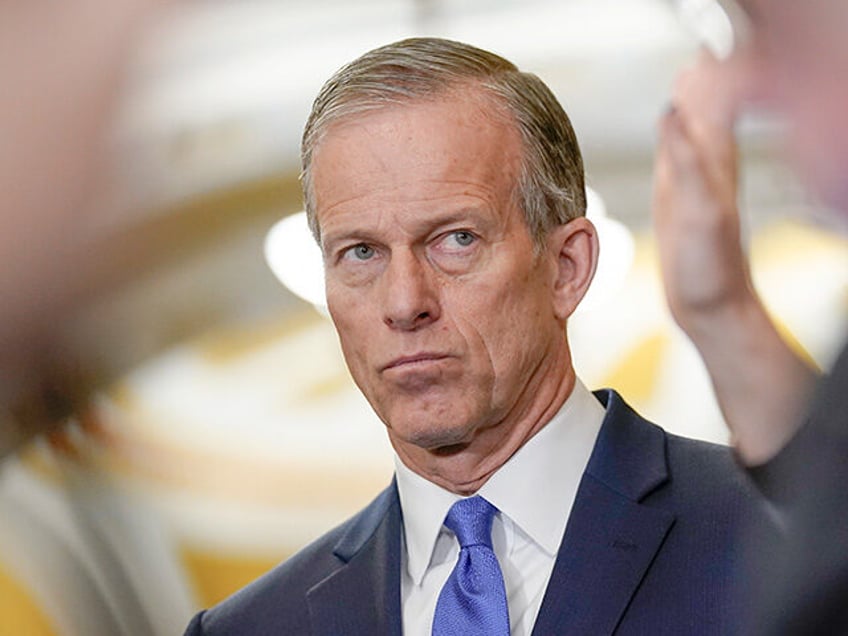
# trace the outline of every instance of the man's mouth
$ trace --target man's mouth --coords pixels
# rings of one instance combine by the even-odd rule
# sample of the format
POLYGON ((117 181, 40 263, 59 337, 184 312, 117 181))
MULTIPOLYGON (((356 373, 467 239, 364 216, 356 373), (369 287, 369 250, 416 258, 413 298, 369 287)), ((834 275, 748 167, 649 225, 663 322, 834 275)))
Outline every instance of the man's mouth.
POLYGON ((396 358, 384 366, 380 371, 385 371, 393 369, 405 368, 409 368, 417 366, 424 366, 431 363, 446 359, 448 356, 442 353, 428 352, 414 353, 416 354, 407 355, 396 358))

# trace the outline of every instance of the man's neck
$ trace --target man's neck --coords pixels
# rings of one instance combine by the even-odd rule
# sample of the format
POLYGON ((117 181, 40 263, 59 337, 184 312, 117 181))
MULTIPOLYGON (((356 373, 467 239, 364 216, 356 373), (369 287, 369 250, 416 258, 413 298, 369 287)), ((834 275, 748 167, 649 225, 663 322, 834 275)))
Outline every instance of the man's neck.
POLYGON ((562 406, 574 388, 576 376, 572 367, 568 365, 554 381, 546 381, 534 394, 534 399, 521 409, 515 409, 489 427, 481 428, 470 442, 457 447, 433 449, 411 448, 394 445, 399 458, 409 468, 426 479, 454 493, 465 496, 476 493, 506 461, 549 422, 562 406))

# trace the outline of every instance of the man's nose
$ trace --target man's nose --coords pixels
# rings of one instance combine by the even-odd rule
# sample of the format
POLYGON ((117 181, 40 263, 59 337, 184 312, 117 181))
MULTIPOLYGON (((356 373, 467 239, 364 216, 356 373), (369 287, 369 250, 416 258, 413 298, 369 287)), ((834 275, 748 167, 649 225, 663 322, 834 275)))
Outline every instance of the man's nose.
POLYGON ((383 306, 384 322, 392 329, 411 331, 417 330, 438 320, 440 313, 438 283, 433 279, 434 273, 426 262, 422 262, 418 256, 410 252, 394 252, 383 276, 383 306))

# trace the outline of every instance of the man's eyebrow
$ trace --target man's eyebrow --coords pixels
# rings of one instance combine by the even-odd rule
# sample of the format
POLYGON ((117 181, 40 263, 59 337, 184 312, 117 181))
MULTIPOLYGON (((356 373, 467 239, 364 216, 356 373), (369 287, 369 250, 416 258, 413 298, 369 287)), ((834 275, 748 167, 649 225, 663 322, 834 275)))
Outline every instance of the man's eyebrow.
POLYGON ((359 228, 353 228, 349 230, 343 230, 335 232, 330 232, 322 231, 320 244, 319 246, 322 252, 326 254, 328 250, 334 249, 338 244, 343 243, 362 241, 366 243, 369 239, 368 233, 359 228))
POLYGON ((483 222, 487 221, 486 215, 481 213, 485 206, 464 206, 453 211, 435 215, 429 222, 435 227, 457 223, 461 223, 469 220, 477 222, 483 222))
MULTIPOLYGON (((481 205, 470 205, 446 212, 437 212, 429 215, 425 218, 415 219, 410 224, 413 229, 413 234, 420 235, 427 235, 442 227, 455 224, 459 225, 469 222, 482 227, 491 226, 495 218, 483 212, 487 206, 481 205)), ((366 241, 374 239, 374 232, 362 226, 357 226, 331 231, 322 231, 322 248, 339 242, 361 240, 366 241)))

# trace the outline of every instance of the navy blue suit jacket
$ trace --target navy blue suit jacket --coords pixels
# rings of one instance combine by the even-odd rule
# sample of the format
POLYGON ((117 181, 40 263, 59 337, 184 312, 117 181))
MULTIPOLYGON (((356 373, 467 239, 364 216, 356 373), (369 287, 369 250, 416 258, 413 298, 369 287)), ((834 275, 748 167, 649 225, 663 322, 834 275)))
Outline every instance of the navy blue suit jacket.
MULTIPOLYGON (((727 448, 674 436, 638 416, 614 391, 595 393, 608 410, 579 489, 533 633, 537 635, 568 634, 599 636, 607 634, 676 635, 738 633, 746 598, 745 552, 742 539, 751 525, 768 526, 761 504, 735 463, 727 448)), ((402 514, 394 482, 365 509, 221 604, 194 617, 186 635, 395 635, 401 636, 400 582, 402 514)))

